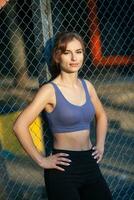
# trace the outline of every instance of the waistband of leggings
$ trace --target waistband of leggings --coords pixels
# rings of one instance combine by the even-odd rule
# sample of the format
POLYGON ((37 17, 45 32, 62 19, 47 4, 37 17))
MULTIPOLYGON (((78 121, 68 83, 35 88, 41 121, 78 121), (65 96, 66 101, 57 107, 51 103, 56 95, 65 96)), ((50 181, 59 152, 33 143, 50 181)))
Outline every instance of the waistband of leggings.
POLYGON ((73 150, 61 149, 57 149, 53 148, 52 153, 55 153, 53 154, 58 153, 66 153, 70 155, 85 155, 93 152, 93 149, 92 148, 87 150, 73 150))

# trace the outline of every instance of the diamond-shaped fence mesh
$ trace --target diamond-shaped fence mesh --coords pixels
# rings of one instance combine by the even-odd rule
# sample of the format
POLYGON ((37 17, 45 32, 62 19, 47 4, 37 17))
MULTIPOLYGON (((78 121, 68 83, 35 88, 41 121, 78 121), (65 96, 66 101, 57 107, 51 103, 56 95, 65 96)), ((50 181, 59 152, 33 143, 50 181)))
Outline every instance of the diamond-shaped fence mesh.
MULTIPOLYGON (((62 31, 74 31, 78 33, 83 37, 86 47, 86 59, 83 67, 79 75, 91 81, 94 85, 107 113, 109 122, 108 131, 106 141, 104 158, 100 164, 100 167, 112 192, 114 200, 130 200, 134 199, 134 154, 133 150, 134 144, 134 57, 134 37, 133 10, 134 2, 130 0, 80 0, 64 0, 33 0, 25 1, 1 0, 0 3, 0 81, 0 178, 0 200, 16 200, 24 199, 33 200, 46 199, 45 186, 43 176, 43 170, 34 163, 25 153, 13 133, 12 129, 13 123, 20 112, 33 98, 39 87, 47 82, 50 78, 49 67, 51 47, 49 39, 54 37, 57 32, 62 31)), ((51 137, 44 116, 42 112, 30 127, 30 132, 32 136, 33 140, 39 151, 49 151, 51 143, 51 137)), ((94 140, 95 131, 93 127, 92 139, 94 140)))

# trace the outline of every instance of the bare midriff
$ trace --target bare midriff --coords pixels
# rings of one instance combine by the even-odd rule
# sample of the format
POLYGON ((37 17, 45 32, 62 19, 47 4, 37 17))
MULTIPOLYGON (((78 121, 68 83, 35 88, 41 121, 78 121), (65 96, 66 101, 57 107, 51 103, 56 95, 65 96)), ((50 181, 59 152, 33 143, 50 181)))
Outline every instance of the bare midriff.
POLYGON ((54 143, 53 147, 56 149, 70 150, 81 151, 87 150, 91 149, 92 145, 91 143, 89 130, 83 130, 81 131, 70 132, 62 133, 55 133, 54 136, 54 143))

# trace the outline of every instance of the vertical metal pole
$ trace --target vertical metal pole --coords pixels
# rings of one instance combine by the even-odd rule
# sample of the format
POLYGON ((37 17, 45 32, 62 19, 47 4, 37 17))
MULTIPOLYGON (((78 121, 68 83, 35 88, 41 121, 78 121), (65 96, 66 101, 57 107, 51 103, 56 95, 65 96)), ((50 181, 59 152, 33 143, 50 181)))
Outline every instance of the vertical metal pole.
MULTIPOLYGON (((39 84, 40 86, 46 83, 49 79, 49 72, 47 63, 45 63, 41 62, 43 55, 43 47, 44 49, 47 42, 53 35, 52 21, 51 6, 51 0, 33 0, 32 2, 33 16, 34 32, 35 40, 35 44, 37 51, 37 57, 38 63, 37 67, 38 73, 38 78, 39 84), (38 10, 37 8, 38 6, 38 10)), ((50 153, 48 152, 51 151, 52 141, 51 133, 46 122, 44 112, 42 112, 42 120, 43 132, 45 132, 44 136, 45 148, 45 153, 46 155, 50 153)), ((42 196, 43 198, 46 196, 44 188, 43 188, 42 192, 42 196)))
POLYGON ((53 35, 52 21, 51 4, 51 0, 33 0, 32 4, 33 14, 34 33, 35 37, 35 45, 37 50, 38 62, 39 60, 37 67, 38 71, 38 75, 39 85, 41 85, 48 81, 49 77, 49 72, 47 64, 41 62, 43 54, 42 56, 42 52, 44 46, 45 48, 46 43, 53 35), (37 8, 38 5, 38 10, 37 8))

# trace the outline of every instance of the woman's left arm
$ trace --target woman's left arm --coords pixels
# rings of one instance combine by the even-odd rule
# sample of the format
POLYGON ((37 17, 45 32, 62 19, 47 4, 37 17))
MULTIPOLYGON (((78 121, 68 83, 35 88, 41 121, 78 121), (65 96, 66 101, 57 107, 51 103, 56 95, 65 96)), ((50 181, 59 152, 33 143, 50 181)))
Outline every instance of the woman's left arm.
POLYGON ((86 81, 87 83, 88 88, 92 103, 93 103, 95 109, 96 123, 96 145, 97 146, 93 147, 94 152, 93 155, 96 160, 97 158, 97 162, 100 162, 102 158, 104 152, 105 140, 107 131, 107 127, 108 123, 107 122, 107 118, 106 113, 103 107, 101 102, 98 97, 95 89, 93 85, 88 81, 86 81))

